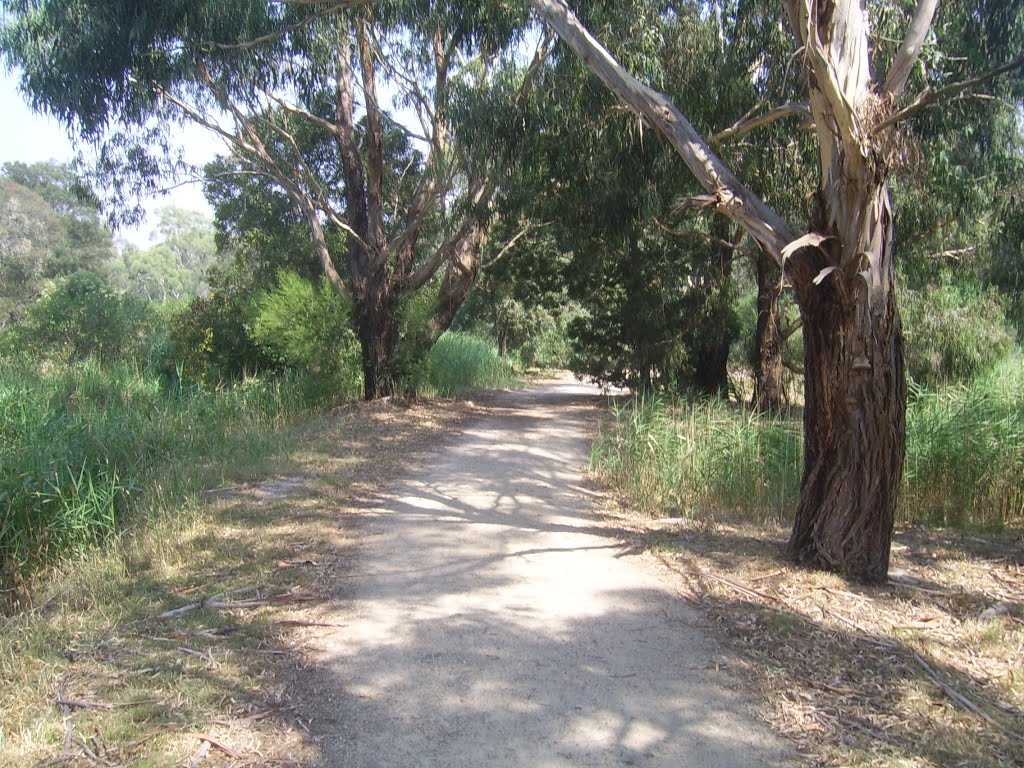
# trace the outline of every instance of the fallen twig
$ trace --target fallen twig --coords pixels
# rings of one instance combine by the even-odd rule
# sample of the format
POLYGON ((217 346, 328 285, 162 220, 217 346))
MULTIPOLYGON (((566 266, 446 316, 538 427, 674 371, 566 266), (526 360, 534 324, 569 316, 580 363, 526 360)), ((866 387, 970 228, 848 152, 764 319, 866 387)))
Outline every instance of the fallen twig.
POLYGON ((952 687, 940 679, 935 671, 916 651, 913 655, 918 664, 925 670, 931 680, 947 694, 954 701, 980 717, 988 723, 1012 738, 1019 741, 1024 742, 1024 737, 1009 729, 994 719, 983 710, 952 687))
POLYGON ((114 705, 102 702, 94 702, 83 700, 66 699, 58 696, 56 700, 57 704, 63 707, 96 710, 109 710, 114 708, 114 705))
POLYGON ((176 618, 196 610, 205 609, 215 610, 246 609, 262 607, 284 602, 305 602, 315 600, 316 596, 306 593, 288 593, 249 600, 222 600, 228 593, 219 593, 203 600, 161 613, 157 619, 176 618))
POLYGON ((242 759, 242 755, 207 734, 199 733, 200 734, 195 734, 196 738, 209 743, 213 747, 219 750, 230 757, 237 760, 242 759))
POLYGON ((313 566, 315 567, 321 564, 317 561, 312 559, 301 559, 297 560, 285 561, 281 560, 276 562, 275 569, 278 571, 294 567, 303 566, 313 566))

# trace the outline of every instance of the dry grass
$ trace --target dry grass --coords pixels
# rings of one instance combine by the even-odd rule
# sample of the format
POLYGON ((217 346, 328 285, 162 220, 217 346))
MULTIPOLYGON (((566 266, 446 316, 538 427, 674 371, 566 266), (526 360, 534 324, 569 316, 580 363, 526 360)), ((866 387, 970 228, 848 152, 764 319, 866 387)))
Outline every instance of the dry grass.
POLYGON ((636 544, 667 567, 683 595, 702 611, 723 641, 723 666, 732 667, 733 677, 764 703, 761 710, 770 725, 793 741, 812 764, 834 766, 967 766, 980 767, 1024 765, 1024 537, 1020 531, 982 536, 916 528, 896 533, 890 583, 880 587, 853 586, 832 575, 798 569, 783 559, 787 531, 770 525, 722 524, 648 520, 621 509, 613 516, 636 532, 636 544), (962 696, 977 712, 955 700, 962 696))
POLYGON ((311 632, 340 572, 349 567, 357 552, 344 512, 357 499, 414 461, 477 410, 472 403, 353 404, 312 420, 284 446, 273 477, 258 477, 258 468, 237 466, 233 476, 246 481, 205 493, 202 499, 81 562, 50 573, 34 587, 34 607, 0 624, 0 764, 14 768, 47 765, 294 765, 312 762, 317 750, 290 704, 291 682, 303 663, 311 632), (159 614, 205 601, 204 607, 163 618, 159 614), (211 600, 230 607, 209 608, 211 600))

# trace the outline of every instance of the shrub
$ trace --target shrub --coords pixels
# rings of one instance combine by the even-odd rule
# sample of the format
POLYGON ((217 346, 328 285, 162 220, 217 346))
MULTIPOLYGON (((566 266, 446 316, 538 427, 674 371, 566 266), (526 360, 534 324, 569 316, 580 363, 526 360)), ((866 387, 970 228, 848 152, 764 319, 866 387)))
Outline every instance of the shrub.
POLYGON ((217 292, 205 297, 194 297, 182 311, 173 315, 169 324, 170 350, 174 364, 185 379, 203 385, 216 385, 226 381, 233 381, 258 371, 272 368, 274 362, 249 335, 246 325, 247 306, 244 301, 231 294, 217 292))
POLYGON ((359 344, 351 325, 351 310, 323 279, 316 283, 311 282, 293 272, 283 272, 278 275, 278 287, 257 295, 251 329, 252 337, 279 365, 306 373, 320 374, 335 392, 350 397, 359 397, 361 390, 361 354, 359 344))
POLYGON ((28 310, 25 320, 14 329, 19 341, 38 355, 55 359, 77 361, 92 357, 108 362, 140 359, 157 330, 156 317, 146 302, 134 297, 117 294, 103 277, 94 273, 80 272, 63 279, 28 310))

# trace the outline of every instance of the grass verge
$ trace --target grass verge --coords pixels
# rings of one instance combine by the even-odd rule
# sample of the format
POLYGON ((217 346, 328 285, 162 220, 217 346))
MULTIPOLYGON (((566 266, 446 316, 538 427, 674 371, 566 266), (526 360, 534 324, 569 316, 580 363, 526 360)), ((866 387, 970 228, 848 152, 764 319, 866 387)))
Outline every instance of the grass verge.
MULTIPOLYGON (((708 519, 787 520, 797 503, 802 459, 802 425, 798 411, 786 416, 764 416, 718 401, 693 403, 641 397, 616 405, 600 431, 593 450, 592 465, 601 476, 629 494, 633 504, 648 514, 708 519)), ((949 387, 937 392, 914 391, 907 410, 907 454, 898 520, 902 524, 934 524, 985 530, 1024 523, 1024 359, 1011 356, 969 385, 949 387)))
POLYGON ((470 334, 446 331, 431 349, 422 363, 416 377, 417 392, 424 397, 453 397, 465 394, 475 389, 508 389, 517 386, 518 380, 514 366, 509 359, 499 357, 495 348, 484 340, 470 334))
POLYGON ((470 404, 349 404, 277 434, 272 474, 265 460, 250 462, 245 455, 235 457, 227 485, 202 493, 187 504, 170 506, 148 524, 50 572, 36 590, 32 608, 4 620, 0 630, 0 764, 20 768, 42 764, 130 764, 140 766, 179 766, 198 762, 285 765, 315 763, 317 751, 290 705, 291 681, 303 664, 307 632, 335 631, 330 627, 305 628, 318 622, 317 606, 358 553, 342 512, 354 498, 388 479, 474 412, 470 404))

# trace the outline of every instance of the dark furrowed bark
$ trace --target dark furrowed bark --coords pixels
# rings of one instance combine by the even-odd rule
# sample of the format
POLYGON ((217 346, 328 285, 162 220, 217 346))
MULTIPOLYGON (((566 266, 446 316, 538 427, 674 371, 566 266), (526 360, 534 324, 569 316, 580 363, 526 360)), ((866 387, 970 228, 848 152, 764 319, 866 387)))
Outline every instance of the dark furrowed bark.
POLYGON ((364 379, 364 399, 372 400, 394 394, 396 384, 395 359, 398 342, 398 332, 397 307, 387 288, 385 281, 381 279, 368 284, 365 294, 356 301, 357 330, 361 347, 364 379))
POLYGON ((786 405, 782 380, 783 362, 782 352, 783 346, 779 325, 779 298, 781 279, 781 271, 770 256, 760 252, 756 260, 757 298, 757 319, 755 339, 754 384, 751 406, 754 410, 763 412, 780 410, 786 405))
POLYGON ((891 535, 903 468, 906 394, 900 321, 893 291, 879 301, 869 302, 859 274, 850 277, 837 269, 815 284, 831 260, 813 247, 792 256, 787 270, 800 299, 805 352, 804 465, 801 493, 789 546, 789 554, 799 563, 838 572, 854 581, 878 583, 887 579, 891 535))

